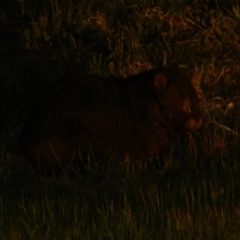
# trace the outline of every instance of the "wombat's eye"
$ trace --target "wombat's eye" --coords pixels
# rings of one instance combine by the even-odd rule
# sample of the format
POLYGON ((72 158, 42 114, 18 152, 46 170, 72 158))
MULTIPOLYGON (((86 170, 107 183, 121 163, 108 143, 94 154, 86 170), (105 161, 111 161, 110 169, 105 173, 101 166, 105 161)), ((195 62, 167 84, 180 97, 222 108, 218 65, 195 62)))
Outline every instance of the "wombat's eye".
POLYGON ((191 111, 191 107, 189 105, 185 105, 183 106, 183 110, 185 113, 189 113, 190 115, 191 111))

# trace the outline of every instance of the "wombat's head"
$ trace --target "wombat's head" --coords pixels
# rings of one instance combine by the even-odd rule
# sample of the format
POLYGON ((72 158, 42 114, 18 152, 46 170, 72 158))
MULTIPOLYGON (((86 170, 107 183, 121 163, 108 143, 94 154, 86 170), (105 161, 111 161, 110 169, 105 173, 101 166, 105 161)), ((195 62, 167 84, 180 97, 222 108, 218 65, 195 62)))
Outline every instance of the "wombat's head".
POLYGON ((177 69, 165 69, 167 70, 156 73, 153 80, 153 85, 161 110, 166 117, 168 121, 174 125, 176 131, 187 133, 192 132, 198 129, 202 126, 203 121, 201 117, 199 105, 199 101, 195 90, 192 84, 191 85, 191 80, 177 69))

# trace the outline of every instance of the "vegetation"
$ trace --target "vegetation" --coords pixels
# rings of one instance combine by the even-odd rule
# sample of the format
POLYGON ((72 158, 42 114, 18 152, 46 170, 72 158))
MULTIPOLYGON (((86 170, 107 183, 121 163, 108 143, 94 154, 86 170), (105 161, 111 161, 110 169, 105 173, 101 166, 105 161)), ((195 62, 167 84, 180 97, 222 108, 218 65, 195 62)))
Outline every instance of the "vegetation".
POLYGON ((179 0, 157 1, 109 0, 104 2, 100 1, 50 0, 46 1, 5 1, 0 2, 0 97, 0 141, 1 145, 0 164, 0 239, 177 239, 240 239, 240 213, 239 206, 240 198, 239 187, 240 177, 239 146, 240 142, 239 133, 240 126, 239 91, 240 63, 239 55, 240 7, 237 1, 204 0, 194 1, 179 0), (76 171, 74 176, 65 175, 61 178, 45 179, 37 176, 32 167, 19 156, 17 145, 18 135, 27 109, 37 94, 63 74, 73 74, 78 71, 102 75, 128 76, 157 66, 174 64, 187 69, 192 73, 194 83, 200 98, 205 125, 199 132, 189 137, 188 141, 181 139, 174 140, 164 161, 141 170, 133 170, 128 161, 124 163, 116 163, 111 159, 106 159, 105 164, 99 166, 89 159, 88 171, 83 175, 76 171))

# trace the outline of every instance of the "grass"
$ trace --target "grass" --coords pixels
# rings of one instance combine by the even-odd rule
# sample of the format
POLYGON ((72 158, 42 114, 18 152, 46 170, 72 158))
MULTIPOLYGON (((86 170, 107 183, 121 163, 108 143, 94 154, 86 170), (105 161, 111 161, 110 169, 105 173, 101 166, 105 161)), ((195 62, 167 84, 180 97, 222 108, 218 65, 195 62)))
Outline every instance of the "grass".
POLYGON ((160 3, 153 1, 110 1, 50 1, 43 2, 35 1, 19 1, 13 6, 8 0, 0 3, 0 22, 3 27, 0 43, 1 110, 0 199, 0 239, 175 239, 240 239, 239 226, 240 222, 239 163, 239 82, 239 4, 233 1, 226 3, 215 1, 218 5, 212 6, 206 1, 167 1, 160 3), (16 142, 27 107, 35 95, 64 73, 74 73, 78 71, 102 75, 128 76, 156 66, 174 64, 186 68, 192 72, 192 77, 200 98, 204 122, 203 128, 186 141, 175 138, 163 163, 137 171, 121 163, 117 164, 110 160, 103 166, 90 167, 86 177, 78 173, 72 178, 67 175, 59 179, 48 179, 38 177, 30 165, 18 155, 16 142))
POLYGON ((197 239, 239 239, 239 200, 240 196, 238 187, 239 179, 239 164, 235 156, 231 163, 221 160, 211 158, 210 166, 204 165, 204 161, 194 164, 190 163, 183 168, 178 158, 170 158, 166 165, 161 168, 152 168, 138 172, 131 170, 122 171, 119 167, 115 170, 113 165, 109 170, 98 168, 87 177, 79 176, 73 179, 65 177, 58 180, 44 179, 33 176, 18 185, 16 183, 11 186, 3 185, 1 191, 2 196, 0 203, 2 239, 104 239, 197 239))

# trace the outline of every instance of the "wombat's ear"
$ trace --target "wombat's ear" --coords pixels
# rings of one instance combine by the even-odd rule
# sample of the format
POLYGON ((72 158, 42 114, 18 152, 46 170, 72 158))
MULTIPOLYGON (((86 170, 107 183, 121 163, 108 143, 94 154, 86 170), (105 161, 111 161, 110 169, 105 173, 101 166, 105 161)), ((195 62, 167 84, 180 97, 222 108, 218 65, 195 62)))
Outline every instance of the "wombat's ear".
POLYGON ((164 89, 167 85, 167 81, 168 81, 166 77, 167 76, 162 75, 164 74, 159 73, 155 75, 153 82, 154 87, 158 89, 159 90, 160 90, 164 89))

